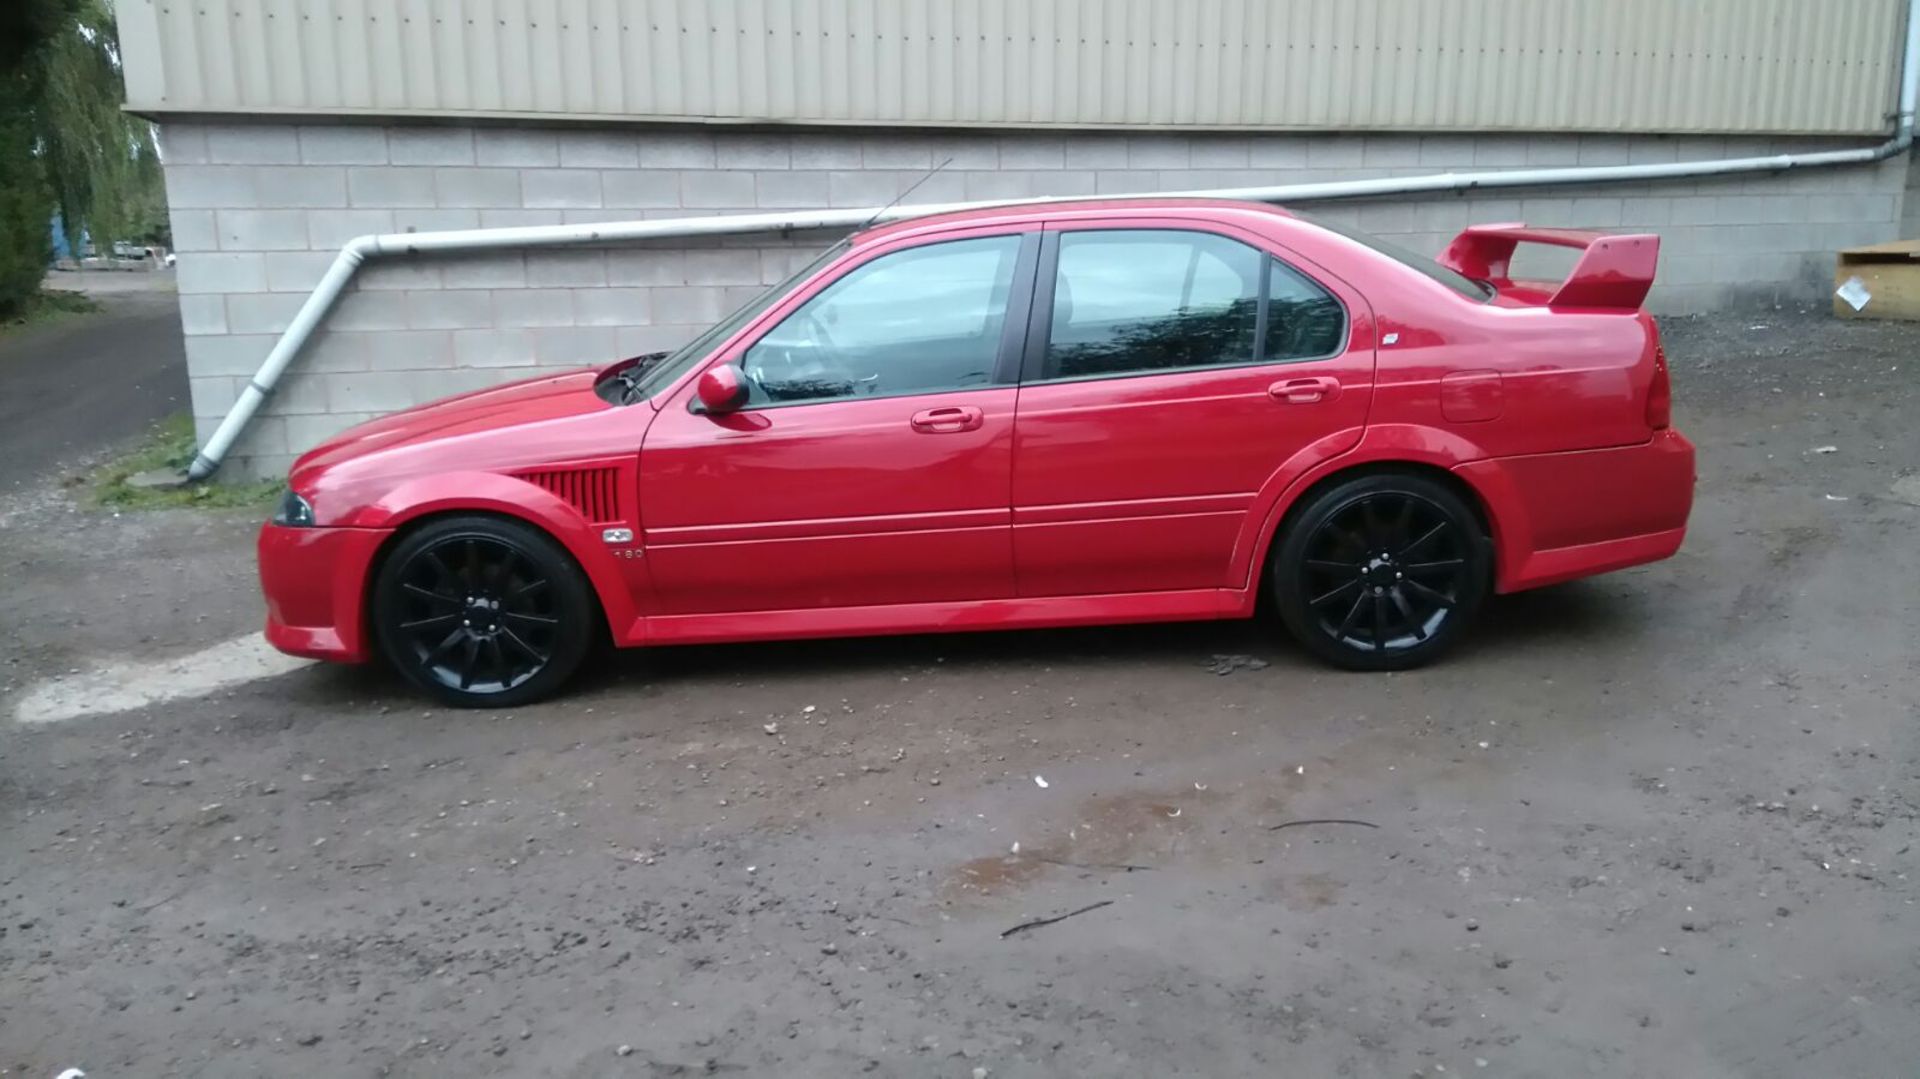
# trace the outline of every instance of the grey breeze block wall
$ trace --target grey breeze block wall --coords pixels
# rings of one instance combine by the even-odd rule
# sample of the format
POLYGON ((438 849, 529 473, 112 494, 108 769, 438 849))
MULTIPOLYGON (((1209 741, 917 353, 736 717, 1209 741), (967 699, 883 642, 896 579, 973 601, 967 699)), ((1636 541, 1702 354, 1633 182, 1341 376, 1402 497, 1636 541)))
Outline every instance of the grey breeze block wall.
MULTIPOLYGON (((345 241, 363 233, 584 222, 884 204, 943 160, 947 166, 914 191, 907 204, 1232 187, 1496 168, 1706 159, 1857 145, 1844 140, 1633 136, 1002 133, 939 134, 844 131, 609 130, 269 123, 218 125, 166 122, 162 136, 196 424, 204 441, 345 241)), ((834 239, 818 233, 785 241, 743 237, 712 242, 395 260, 367 267, 230 455, 227 476, 275 476, 324 436, 384 412, 554 368, 675 346, 834 239)), ((1322 203, 1308 208, 1425 252, 1437 252, 1461 226, 1488 221, 1659 231, 1664 243, 1654 310, 1676 312, 1824 299, 1836 247, 1894 239, 1902 222, 1907 162, 1705 180, 1322 203)))

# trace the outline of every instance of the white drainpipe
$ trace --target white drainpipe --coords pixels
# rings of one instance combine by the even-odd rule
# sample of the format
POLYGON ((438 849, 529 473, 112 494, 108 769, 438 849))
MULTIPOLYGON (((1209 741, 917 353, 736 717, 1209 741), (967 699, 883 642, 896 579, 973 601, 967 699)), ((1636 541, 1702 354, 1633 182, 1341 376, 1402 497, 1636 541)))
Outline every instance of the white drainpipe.
MULTIPOLYGON (((727 216, 583 225, 481 229, 361 236, 347 243, 187 471, 189 482, 210 477, 362 264, 369 259, 401 254, 424 254, 616 243, 658 239, 853 228, 873 223, 979 207, 1082 199, 1037 199, 727 216)), ((1908 151, 1914 140, 1916 99, 1920 94, 1920 0, 1909 0, 1895 131, 1892 138, 1876 146, 1849 150, 1690 162, 1478 172, 1246 188, 1101 196, 1105 199, 1152 197, 1213 197, 1269 202, 1299 202, 1377 196, 1697 177, 1873 163, 1908 151)))

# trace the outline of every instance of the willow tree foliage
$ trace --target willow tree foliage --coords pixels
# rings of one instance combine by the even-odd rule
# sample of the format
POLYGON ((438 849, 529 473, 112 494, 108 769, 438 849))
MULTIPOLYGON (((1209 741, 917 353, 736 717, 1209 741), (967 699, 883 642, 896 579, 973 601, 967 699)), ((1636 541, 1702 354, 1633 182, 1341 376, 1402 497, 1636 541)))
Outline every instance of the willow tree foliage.
POLYGON ((83 235, 89 235, 104 249, 116 240, 139 240, 165 231, 164 191, 150 124, 123 111, 124 91, 116 29, 110 0, 0 0, 0 309, 10 308, 32 292, 44 268, 53 213, 58 210, 71 246, 78 251, 83 235), (32 283, 20 289, 31 268, 32 283))

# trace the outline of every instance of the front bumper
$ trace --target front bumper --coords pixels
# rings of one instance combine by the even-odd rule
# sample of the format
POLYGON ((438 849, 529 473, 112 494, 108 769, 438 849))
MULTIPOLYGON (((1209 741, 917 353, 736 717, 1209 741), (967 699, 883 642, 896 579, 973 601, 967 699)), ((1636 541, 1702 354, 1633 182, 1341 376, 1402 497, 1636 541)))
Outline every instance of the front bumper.
POLYGON ((257 544, 259 573, 267 608, 265 638, 280 651, 296 656, 349 663, 363 662, 370 658, 365 609, 369 570, 380 547, 393 532, 383 529, 288 527, 269 523, 262 527, 257 544))

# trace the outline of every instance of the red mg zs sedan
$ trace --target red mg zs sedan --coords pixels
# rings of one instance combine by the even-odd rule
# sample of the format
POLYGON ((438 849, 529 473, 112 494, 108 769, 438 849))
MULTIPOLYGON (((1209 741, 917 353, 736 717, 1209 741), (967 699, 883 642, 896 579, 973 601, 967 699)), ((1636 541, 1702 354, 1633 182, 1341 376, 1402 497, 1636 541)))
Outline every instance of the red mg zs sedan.
POLYGON ((1430 660, 1460 636, 1485 597, 1667 558, 1681 546, 1695 482, 1693 446, 1669 426, 1669 378, 1654 322, 1640 307, 1655 272, 1658 238, 1491 226, 1468 228, 1436 261, 1261 203, 1163 199, 1013 206, 920 218, 858 233, 678 350, 466 394, 360 426, 304 455, 258 545, 271 642, 287 653, 353 662, 379 654, 423 690, 456 705, 517 705, 553 692, 604 634, 617 646, 1248 617, 1264 594, 1306 649, 1343 668, 1402 669, 1430 660), (1508 259, 1523 241, 1579 248, 1576 266, 1559 284, 1509 280, 1508 259))

